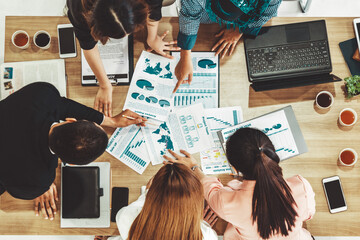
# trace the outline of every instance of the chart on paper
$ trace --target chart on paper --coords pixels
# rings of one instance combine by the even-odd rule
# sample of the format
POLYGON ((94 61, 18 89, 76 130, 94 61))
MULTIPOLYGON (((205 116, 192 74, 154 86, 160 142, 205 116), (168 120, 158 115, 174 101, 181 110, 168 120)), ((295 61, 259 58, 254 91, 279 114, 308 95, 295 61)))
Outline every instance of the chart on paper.
POLYGON ((117 128, 111 137, 108 144, 107 148, 107 152, 137 172, 137 173, 142 174, 150 162, 150 160, 144 137, 140 127, 134 125, 124 128, 117 128))
POLYGON ((238 124, 243 121, 242 111, 241 107, 228 107, 224 108, 205 109, 205 113, 211 134, 212 133, 215 144, 215 146, 207 150, 200 152, 201 165, 202 169, 205 174, 210 174, 231 173, 231 168, 226 157, 226 155, 222 147, 217 135, 217 131, 219 131, 238 124))
POLYGON ((137 63, 132 79, 131 83, 124 106, 124 109, 130 109, 143 116, 159 120, 160 121, 165 121, 172 106, 172 102, 171 95, 176 83, 173 75, 174 61, 154 54, 143 51, 137 63))
MULTIPOLYGON (((198 103, 202 103, 205 108, 217 108, 219 105, 219 65, 218 56, 215 56, 215 52, 192 52, 193 74, 193 80, 190 85, 186 84, 181 85, 176 92, 174 97, 173 102, 174 107, 180 107, 187 106, 198 103)), ((178 61, 181 55, 177 52, 173 52, 172 54, 178 61)))
POLYGON ((245 122, 236 126, 222 130, 221 134, 225 142, 236 130, 241 128, 248 127, 256 128, 264 132, 270 139, 274 145, 276 152, 281 160, 297 155, 299 152, 295 141, 288 122, 285 114, 284 110, 280 110, 266 115, 262 117, 256 118, 250 121, 245 122))
POLYGON ((151 161, 153 165, 160 164, 164 161, 163 155, 166 154, 169 149, 174 151, 177 150, 176 144, 173 140, 169 126, 169 125, 166 121, 161 123, 157 126, 147 124, 147 127, 142 127, 142 129, 151 161))

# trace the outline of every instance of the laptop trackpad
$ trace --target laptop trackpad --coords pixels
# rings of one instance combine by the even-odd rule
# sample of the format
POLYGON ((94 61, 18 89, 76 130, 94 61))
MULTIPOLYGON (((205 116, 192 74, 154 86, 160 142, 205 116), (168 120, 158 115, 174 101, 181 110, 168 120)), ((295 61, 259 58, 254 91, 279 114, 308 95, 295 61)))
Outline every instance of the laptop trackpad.
POLYGON ((285 26, 286 32, 287 43, 292 43, 296 42, 309 41, 310 39, 310 35, 309 28, 308 24, 297 24, 293 25, 285 26))

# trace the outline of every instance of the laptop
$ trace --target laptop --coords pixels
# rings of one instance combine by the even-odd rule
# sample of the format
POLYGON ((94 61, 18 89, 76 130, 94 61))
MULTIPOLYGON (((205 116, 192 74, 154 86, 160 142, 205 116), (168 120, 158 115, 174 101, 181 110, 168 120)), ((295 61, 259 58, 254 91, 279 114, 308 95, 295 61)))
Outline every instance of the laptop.
POLYGON ((247 67, 249 80, 253 89, 259 91, 286 88, 339 81, 342 80, 331 73, 332 69, 329 46, 326 28, 325 20, 314 21, 265 27, 261 29, 257 37, 244 37, 244 43, 247 67))

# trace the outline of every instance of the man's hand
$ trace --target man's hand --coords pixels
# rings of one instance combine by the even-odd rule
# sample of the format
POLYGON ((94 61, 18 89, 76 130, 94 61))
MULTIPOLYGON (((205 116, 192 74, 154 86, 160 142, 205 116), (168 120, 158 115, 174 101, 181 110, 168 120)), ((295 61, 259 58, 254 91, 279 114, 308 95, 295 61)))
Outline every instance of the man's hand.
POLYGON ((165 155, 162 156, 169 162, 163 161, 165 162, 162 163, 167 164, 168 162, 174 163, 178 163, 183 164, 188 167, 190 168, 196 165, 197 165, 197 161, 186 151, 184 150, 180 150, 180 152, 185 156, 181 156, 172 151, 173 150, 168 149, 169 152, 174 158, 169 157, 165 155))
POLYGON ((94 108, 99 111, 103 113, 104 113, 105 116, 111 117, 112 115, 112 93, 113 89, 110 83, 103 87, 101 85, 99 88, 95 99, 94 108))
POLYGON ((163 40, 169 32, 170 31, 166 31, 162 36, 158 36, 157 33, 154 38, 150 38, 152 37, 148 36, 147 42, 150 48, 146 50, 150 52, 153 50, 159 54, 170 59, 174 59, 174 57, 169 54, 168 54, 163 51, 178 51, 182 48, 171 46, 177 44, 177 41, 173 41, 167 42, 163 41, 163 40))
POLYGON ((243 34, 238 31, 240 30, 236 28, 234 29, 222 29, 219 33, 214 36, 217 37, 221 37, 219 41, 215 44, 211 51, 213 51, 217 48, 215 56, 216 55, 221 54, 221 58, 222 58, 228 53, 229 57, 233 52, 234 50, 236 45, 240 39, 242 35, 243 34))
POLYGON ((47 219, 53 220, 57 210, 55 200, 58 201, 58 196, 56 186, 54 183, 50 186, 49 190, 42 195, 34 199, 35 208, 35 212, 36 216, 39 216, 39 206, 40 204, 41 211, 44 218, 47 219))
POLYGON ((191 50, 182 50, 180 59, 176 67, 175 68, 175 75, 178 81, 173 91, 174 94, 181 84, 183 84, 188 83, 189 85, 192 81, 193 75, 193 66, 191 56, 191 50))

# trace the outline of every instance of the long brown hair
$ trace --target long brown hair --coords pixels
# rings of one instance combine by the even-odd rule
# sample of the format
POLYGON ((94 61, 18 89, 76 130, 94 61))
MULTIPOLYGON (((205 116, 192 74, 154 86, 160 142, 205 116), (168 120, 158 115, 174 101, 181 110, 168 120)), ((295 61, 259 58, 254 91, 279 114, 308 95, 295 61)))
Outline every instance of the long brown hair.
POLYGON ((178 164, 174 163, 163 166, 154 177, 154 178, 147 194, 144 206, 140 213, 135 220, 130 228, 128 240, 163 240, 167 239, 176 240, 202 240, 201 225, 204 205, 203 190, 201 182, 189 168, 182 164, 178 164))
POLYGON ((278 164, 280 160, 270 139, 262 132, 256 129, 250 128, 244 128, 236 131, 229 139, 226 144, 226 151, 227 157, 231 165, 237 170, 242 173, 245 179, 252 180, 256 180, 252 202, 252 218, 253 222, 257 222, 259 235, 264 239, 268 239, 271 235, 278 234, 287 236, 295 224, 295 219, 298 215, 295 209, 296 204, 289 187, 283 177, 281 168, 278 164))
POLYGON ((148 13, 148 9, 143 0, 81 0, 83 9, 82 10, 82 15, 86 21, 91 31, 91 34, 95 40, 100 40, 104 45, 110 37, 118 39, 122 38, 142 28, 146 25, 146 21, 148 13))

